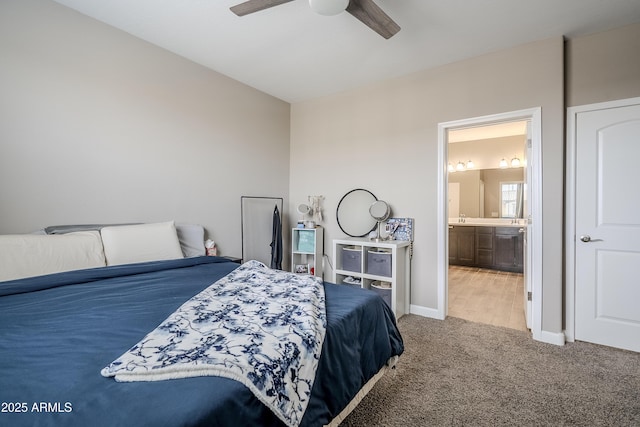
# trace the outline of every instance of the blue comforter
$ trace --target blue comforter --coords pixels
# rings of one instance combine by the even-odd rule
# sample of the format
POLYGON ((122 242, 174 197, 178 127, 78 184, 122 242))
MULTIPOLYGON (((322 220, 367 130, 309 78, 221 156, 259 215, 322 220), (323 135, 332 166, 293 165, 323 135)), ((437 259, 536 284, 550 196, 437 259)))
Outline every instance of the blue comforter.
MULTIPOLYGON (((0 283, 0 425, 112 426, 119 425, 156 426, 199 425, 222 426, 283 426, 282 422, 270 411, 241 383, 221 377, 202 377, 154 382, 119 383, 101 376, 100 371, 154 328, 188 299, 238 266, 221 258, 200 257, 186 259, 119 266, 64 273, 0 283)), ((325 283, 327 331, 310 402, 301 425, 314 426, 326 424, 341 411, 357 392, 391 357, 403 353, 403 343, 390 310, 378 296, 369 291, 325 283)))

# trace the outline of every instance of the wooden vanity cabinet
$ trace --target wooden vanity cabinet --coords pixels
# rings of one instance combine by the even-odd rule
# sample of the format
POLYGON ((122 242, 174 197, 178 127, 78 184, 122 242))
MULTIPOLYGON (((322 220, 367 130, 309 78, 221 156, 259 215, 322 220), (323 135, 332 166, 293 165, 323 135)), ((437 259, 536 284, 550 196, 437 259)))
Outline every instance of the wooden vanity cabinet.
POLYGON ((457 265, 470 266, 517 272, 523 272, 523 237, 519 227, 466 226, 462 225, 449 225, 449 265, 457 265))
POLYGON ((449 225, 449 263, 453 265, 462 265, 473 266, 476 262, 476 253, 475 246, 476 238, 475 233, 476 227, 472 226, 461 226, 449 225))
POLYGON ((494 227, 476 227, 476 264, 480 267, 491 268, 494 264, 494 227))
POLYGON ((497 269, 522 272, 523 268, 523 236, 518 227, 495 227, 495 241, 494 264, 497 269))

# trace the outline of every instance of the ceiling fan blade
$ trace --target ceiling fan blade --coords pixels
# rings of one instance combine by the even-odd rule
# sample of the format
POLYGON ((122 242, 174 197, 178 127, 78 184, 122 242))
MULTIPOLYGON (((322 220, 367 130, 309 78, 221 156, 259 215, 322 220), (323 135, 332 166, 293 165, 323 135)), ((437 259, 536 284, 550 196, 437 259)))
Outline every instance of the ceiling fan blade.
POLYGON ((350 0, 349 4, 347 7, 346 11, 386 39, 388 39, 397 33, 400 29, 399 25, 395 22, 379 7, 371 0, 350 0))
POLYGON ((256 12, 292 1, 294 0, 249 0, 244 2, 237 5, 231 7, 230 10, 238 16, 242 16, 256 12))

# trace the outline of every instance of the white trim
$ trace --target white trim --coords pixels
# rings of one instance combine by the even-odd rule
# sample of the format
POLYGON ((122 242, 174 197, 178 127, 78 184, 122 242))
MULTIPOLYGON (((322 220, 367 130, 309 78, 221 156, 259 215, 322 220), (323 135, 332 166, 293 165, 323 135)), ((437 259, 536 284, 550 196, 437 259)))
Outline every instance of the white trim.
POLYGON ((539 341, 544 342, 550 344, 562 346, 565 344, 565 334, 561 332, 557 333, 546 331, 540 331, 539 335, 533 334, 533 339, 539 341))
POLYGON ((412 314, 419 315, 423 317, 432 318, 440 320, 444 320, 446 317, 442 316, 439 310, 431 308, 415 305, 410 305, 410 313, 412 314))
MULTIPOLYGON (((575 337, 572 335, 570 336, 569 332, 566 328, 563 332, 565 337, 565 341, 568 342, 575 342, 575 337)), ((573 331, 570 332, 573 333, 573 331)))
POLYGON ((569 107, 567 111, 566 163, 565 217, 565 261, 566 269, 565 278, 566 282, 565 299, 565 331, 566 339, 572 343, 575 339, 575 288, 576 284, 575 257, 576 241, 575 243, 576 227, 576 175, 577 167, 576 163, 577 145, 577 114, 585 112, 623 107, 640 104, 640 97, 569 107))
POLYGON ((448 128, 442 124, 438 124, 438 164, 440 168, 438 174, 438 183, 437 198, 438 202, 437 219, 437 243, 438 247, 437 256, 437 280, 438 288, 437 305, 436 310, 438 319, 445 319, 447 314, 448 304, 448 291, 447 287, 448 279, 448 256, 449 252, 448 239, 448 204, 447 200, 448 188, 448 174, 447 161, 448 155, 447 132, 448 128))
POLYGON ((565 170, 565 234, 564 238, 565 244, 565 278, 566 282, 565 295, 565 334, 569 343, 575 340, 575 270, 575 195, 576 185, 575 181, 576 167, 575 163, 576 157, 576 140, 575 127, 576 123, 577 107, 570 107, 567 112, 567 128, 565 170))
POLYGON ((527 167, 532 168, 532 188, 530 208, 531 218, 531 234, 528 242, 532 257, 531 277, 532 283, 532 320, 531 331, 534 339, 544 341, 551 339, 553 343, 560 342, 558 337, 549 337, 549 333, 543 333, 542 325, 542 214, 542 130, 541 107, 448 122, 438 124, 438 164, 440 168, 438 175, 438 204, 437 219, 438 271, 437 275, 438 285, 438 306, 435 310, 441 318, 445 318, 447 313, 448 297, 448 243, 447 234, 448 230, 447 193, 448 178, 447 173, 447 131, 451 129, 482 125, 507 121, 521 120, 531 120, 532 158, 527 160, 527 167))

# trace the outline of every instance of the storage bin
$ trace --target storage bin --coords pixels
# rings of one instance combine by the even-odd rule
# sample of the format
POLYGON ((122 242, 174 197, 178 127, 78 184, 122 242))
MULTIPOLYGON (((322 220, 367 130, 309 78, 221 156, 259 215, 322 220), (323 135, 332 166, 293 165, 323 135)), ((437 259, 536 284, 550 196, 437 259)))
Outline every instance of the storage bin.
POLYGON ((298 234, 298 244, 297 251, 307 253, 315 253, 315 230, 310 230, 301 229, 296 231, 298 234))
POLYGON ((356 278, 351 276, 347 276, 342 280, 342 284, 348 286, 358 287, 358 288, 362 287, 362 279, 360 278, 356 278))
POLYGON ((380 276, 391 277, 391 255, 392 257, 391 251, 380 248, 375 248, 367 251, 367 262, 366 273, 368 274, 380 276))
POLYGON ((361 273, 361 249, 354 247, 342 247, 342 269, 347 271, 351 271, 361 273))
POLYGON ((380 295, 387 305, 391 308, 391 297, 392 291, 390 285, 379 282, 371 282, 371 290, 380 295))

